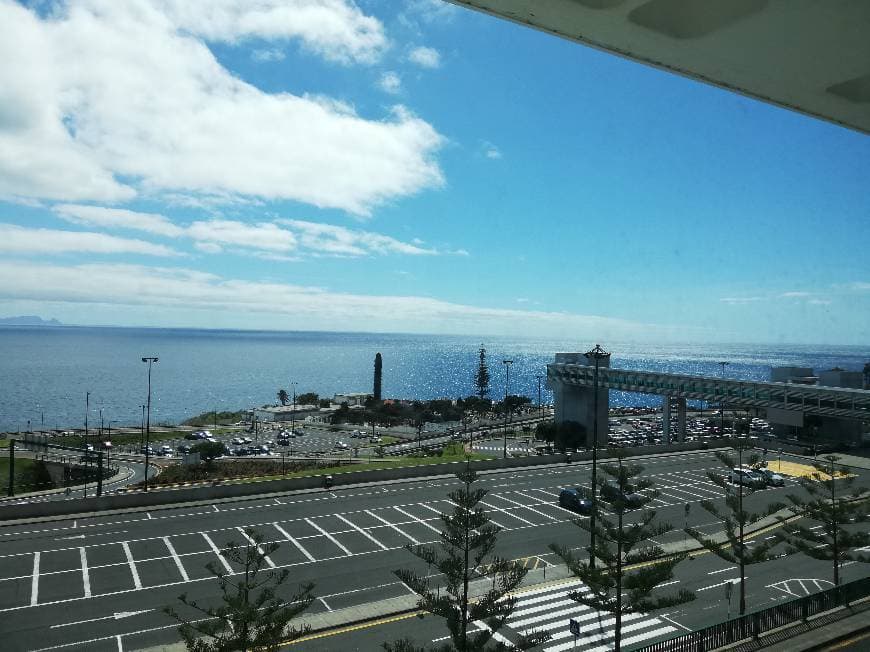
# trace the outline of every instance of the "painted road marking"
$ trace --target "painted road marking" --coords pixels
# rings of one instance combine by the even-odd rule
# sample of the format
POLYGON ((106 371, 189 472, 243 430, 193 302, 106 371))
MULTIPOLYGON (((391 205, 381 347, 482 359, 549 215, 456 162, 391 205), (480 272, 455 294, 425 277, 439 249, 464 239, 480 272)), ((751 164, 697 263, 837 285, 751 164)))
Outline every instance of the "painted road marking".
POLYGON ((206 541, 209 546, 220 561, 228 574, 232 574, 233 572, 231 567, 216 545, 208 535, 204 532, 200 534, 206 541))
POLYGON ((493 505, 480 500, 479 503, 480 504, 491 509, 492 510, 501 512, 531 526, 535 524, 505 509, 497 507, 493 505))
POLYGON ((429 524, 425 521, 404 510, 399 507, 392 507, 397 511, 420 524, 423 525, 436 533, 440 535, 442 531, 429 524))
POLYGON ((405 532, 397 526, 375 514, 369 510, 364 510, 368 515, 380 521, 393 529, 408 539, 416 545, 420 545, 419 541, 410 535, 405 532))
POLYGON ((303 519, 312 527, 319 531, 343 551, 344 551, 347 556, 351 556, 354 554, 342 544, 331 534, 316 524, 309 518, 303 519))
POLYGON ((142 587, 140 577, 128 544, 125 540, 121 544, 128 562, 132 576, 135 588, 140 590, 142 587))
POLYGON ((84 547, 80 547, 80 558, 84 593, 84 597, 87 598, 91 597, 91 590, 89 574, 87 562, 86 552, 84 547))
POLYGON ((377 545, 383 550, 388 550, 388 547, 383 544, 363 529, 358 526, 339 514, 334 515, 342 521, 367 538, 377 545))
POLYGON ((31 594, 30 605, 35 606, 38 602, 39 578, 40 556, 41 553, 38 551, 34 553, 31 588, 31 594))
MULTIPOLYGON (((508 498, 504 496, 498 495, 497 497, 500 499, 525 508, 549 519, 553 521, 558 521, 559 519, 534 508, 525 504, 508 498)), ((513 493, 519 493, 518 491, 513 493)))
MULTIPOLYGON (((265 555, 264 549, 259 544, 256 547, 259 554, 263 556, 264 559, 271 568, 276 568, 276 565, 268 555, 265 555)), ((236 528, 249 543, 250 544, 255 544, 255 540, 249 536, 243 527, 238 527, 236 528)))
POLYGON ((189 581, 189 577, 173 545, 170 541, 168 537, 162 537, 163 540, 179 571, 185 583, 189 581))
POLYGON ((302 552, 308 560, 313 562, 316 561, 314 557, 291 535, 276 522, 271 524, 290 542, 302 552))

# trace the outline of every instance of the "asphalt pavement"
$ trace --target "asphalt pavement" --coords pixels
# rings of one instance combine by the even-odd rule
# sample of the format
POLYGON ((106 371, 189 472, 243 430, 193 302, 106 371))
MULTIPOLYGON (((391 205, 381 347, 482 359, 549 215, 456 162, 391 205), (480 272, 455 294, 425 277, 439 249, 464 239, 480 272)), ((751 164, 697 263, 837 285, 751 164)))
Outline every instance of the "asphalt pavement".
MULTIPOLYGON (((218 587, 205 564, 224 564, 216 552, 230 541, 243 542, 245 527, 253 527, 280 546, 270 559, 275 568, 290 568, 287 596, 299 582, 314 581, 317 599, 307 613, 338 617, 345 609, 410 597, 409 591, 392 572, 399 568, 427 569, 403 547, 407 544, 436 542, 441 528, 440 513, 452 510, 445 494, 459 485, 455 477, 440 478, 301 492, 273 497, 219 502, 199 507, 159 508, 144 512, 102 514, 80 519, 0 527, 0 632, 7 650, 135 650, 179 641, 174 622, 160 610, 166 606, 180 607, 179 593, 207 602, 217 601, 218 587)), ((581 619, 585 649, 597 648, 608 630, 606 621, 566 601, 567 581, 547 545, 554 542, 582 549, 589 536, 571 521, 577 516, 559 507, 557 499, 561 487, 588 484, 591 470, 586 462, 481 474, 481 485, 490 491, 481 504, 500 528, 498 554, 527 564, 539 584, 528 591, 504 635, 509 639, 528 627, 544 627, 560 634, 544 651, 569 650, 574 641, 564 636, 569 616, 581 619)), ((657 542, 667 544, 684 539, 685 504, 690 505, 688 523, 712 534, 722 527, 697 505, 702 500, 722 501, 722 490, 707 479, 706 471, 722 468, 710 451, 656 456, 639 461, 662 492, 654 504, 660 518, 675 526, 657 542)), ((725 584, 736 579, 736 569, 710 554, 698 554, 678 567, 673 587, 694 589, 697 601, 661 614, 640 614, 629 623, 635 641, 649 642, 722 620, 727 612, 725 584)), ((751 567, 747 574, 747 606, 752 610, 829 586, 830 564, 796 556, 751 567)), ((436 617, 402 618, 377 625, 357 624, 350 633, 323 633, 291 647, 307 650, 377 649, 381 642, 412 634, 420 644, 447 635, 436 617)), ((760 509, 796 489, 793 480, 785 488, 760 491, 747 500, 749 509, 760 509)), ((865 575, 868 569, 856 562, 841 569, 845 581, 865 575)))

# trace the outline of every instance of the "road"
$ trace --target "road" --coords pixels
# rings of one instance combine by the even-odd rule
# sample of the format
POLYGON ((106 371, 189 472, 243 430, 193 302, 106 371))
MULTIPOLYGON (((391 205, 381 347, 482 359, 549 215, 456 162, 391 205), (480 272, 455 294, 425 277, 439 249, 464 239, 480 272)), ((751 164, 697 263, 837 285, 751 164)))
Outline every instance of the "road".
MULTIPOLYGON (((289 593, 298 582, 315 581, 317 599, 309 612, 326 612, 409 594, 391 571, 401 567, 426 572, 403 545, 436 541, 440 527, 439 513, 451 510, 445 494, 459 484, 455 478, 440 478, 229 502, 0 527, 0 629, 7 650, 109 650, 138 649, 179 640, 173 622, 160 609, 180 605, 176 597, 183 592, 207 602, 216 600, 218 586, 204 565, 222 562, 215 552, 231 540, 242 541, 244 527, 254 527, 281 546, 270 558, 277 568, 290 568, 289 593)), ((558 542, 577 548, 585 545, 587 535, 570 521, 574 515, 557 506, 558 489, 589 482, 589 464, 564 464, 481 475, 481 484, 491 492, 482 500, 493 521, 503 528, 497 552, 512 559, 525 559, 539 568, 555 562, 547 544, 558 542)), ((721 496, 721 490, 706 479, 706 470, 721 468, 710 452, 654 457, 644 461, 647 475, 663 490, 656 504, 660 517, 681 529, 685 516, 684 505, 691 504, 689 523, 711 533, 720 528, 696 503, 721 496)), ((676 587, 695 589, 699 599, 689 607, 637 618, 633 635, 653 638, 719 621, 725 616, 724 582, 737 576, 734 569, 711 555, 700 555, 678 567, 676 587)), ((747 600, 751 610, 824 587, 831 571, 828 564, 795 557, 759 565, 748 573, 747 600)), ((412 631, 419 641, 446 635, 436 618, 399 621, 332 637, 326 636, 293 645, 304 650, 377 649, 367 642, 391 640, 412 631)), ((514 622, 514 629, 539 624, 536 619, 552 613, 564 629, 571 606, 565 606, 564 587, 557 585, 527 597, 523 622, 514 622)), ((752 510, 781 498, 791 487, 760 491, 746 502, 752 510)), ((843 568, 844 582, 867 572, 860 563, 843 568)), ((664 535, 660 542, 679 539, 683 534, 678 529, 664 535)), ((585 619, 590 644, 598 623, 585 619)))

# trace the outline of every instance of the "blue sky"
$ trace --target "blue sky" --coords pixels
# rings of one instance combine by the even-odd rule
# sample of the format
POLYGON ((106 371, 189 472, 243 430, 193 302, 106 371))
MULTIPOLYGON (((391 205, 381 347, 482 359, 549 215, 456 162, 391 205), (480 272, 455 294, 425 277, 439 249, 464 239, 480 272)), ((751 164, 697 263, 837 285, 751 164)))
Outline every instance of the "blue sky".
POLYGON ((866 255, 870 232, 870 137, 434 0, 391 2, 328 0, 190 3, 179 0, 75 1, 29 5, 0 1, 0 82, 0 316, 32 314, 83 324, 569 336, 585 341, 758 342, 866 344, 870 341, 870 271, 866 255))

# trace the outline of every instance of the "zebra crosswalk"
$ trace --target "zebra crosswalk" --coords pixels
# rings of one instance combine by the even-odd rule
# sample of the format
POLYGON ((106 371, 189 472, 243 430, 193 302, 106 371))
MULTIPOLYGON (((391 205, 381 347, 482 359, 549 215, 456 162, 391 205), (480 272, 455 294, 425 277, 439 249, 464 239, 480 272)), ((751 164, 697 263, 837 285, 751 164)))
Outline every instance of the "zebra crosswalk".
MULTIPOLYGON (((542 648, 543 652, 561 652, 573 649, 600 652, 613 649, 613 638, 616 620, 612 614, 598 611, 576 602, 569 597, 569 593, 577 591, 585 594, 589 590, 577 579, 560 584, 519 594, 513 613, 508 621, 506 634, 513 633, 524 635, 543 630, 549 631, 552 638, 542 648), (574 636, 569 632, 568 624, 571 618, 580 624, 580 634, 575 645, 574 636)), ((676 632, 676 628, 656 617, 640 613, 623 615, 622 622, 622 646, 630 645, 676 632)))

